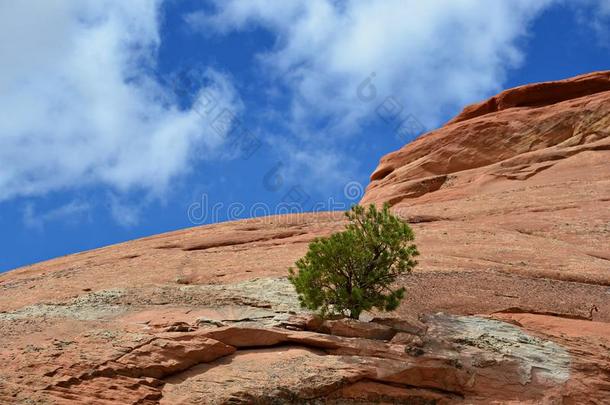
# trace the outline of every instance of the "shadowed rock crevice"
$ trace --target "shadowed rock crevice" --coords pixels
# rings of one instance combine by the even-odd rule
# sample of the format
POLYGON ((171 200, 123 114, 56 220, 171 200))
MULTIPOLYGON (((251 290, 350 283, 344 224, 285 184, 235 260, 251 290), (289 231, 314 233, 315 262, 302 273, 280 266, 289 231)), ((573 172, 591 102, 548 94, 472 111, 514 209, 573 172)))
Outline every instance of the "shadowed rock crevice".
POLYGON ((342 387, 336 391, 326 396, 325 403, 333 404, 335 401, 348 400, 355 404, 386 403, 401 403, 415 405, 443 404, 463 401, 463 397, 457 394, 434 389, 428 389, 372 380, 366 378, 352 384, 342 387))
POLYGON ((306 234, 308 232, 300 231, 286 231, 284 232, 275 232, 268 236, 260 236, 255 234, 253 235, 249 233, 241 234, 237 233, 233 235, 234 239, 226 240, 212 240, 202 243, 191 245, 179 246, 181 245, 169 245, 157 247, 160 249, 165 249, 178 248, 187 252, 204 250, 221 247, 236 246, 259 242, 267 242, 269 241, 285 239, 306 234))
POLYGON ((259 242, 265 242, 278 239, 284 239, 304 234, 304 232, 287 232, 275 235, 271 237, 253 238, 249 240, 245 241, 238 241, 216 242, 205 243, 197 245, 185 247, 182 249, 185 251, 189 251, 204 250, 216 247, 241 245, 243 244, 259 242))

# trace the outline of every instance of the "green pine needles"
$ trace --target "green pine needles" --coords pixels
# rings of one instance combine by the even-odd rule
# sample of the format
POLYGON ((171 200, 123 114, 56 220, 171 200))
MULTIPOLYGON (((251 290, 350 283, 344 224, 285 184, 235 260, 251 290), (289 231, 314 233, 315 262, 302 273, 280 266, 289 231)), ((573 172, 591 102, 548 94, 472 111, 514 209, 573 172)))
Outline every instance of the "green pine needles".
POLYGON ((380 211, 373 204, 366 209, 359 205, 354 206, 346 213, 349 223, 344 231, 336 233, 326 238, 319 238, 312 242, 306 255, 296 262, 298 274, 291 267, 289 278, 299 295, 301 306, 313 310, 318 310, 322 316, 337 315, 347 315, 357 320, 362 312, 374 308, 385 311, 391 311, 397 308, 404 297, 405 288, 392 289, 392 285, 400 275, 410 273, 417 263, 413 258, 419 254, 413 242, 414 234, 409 225, 390 212, 389 207, 386 203, 380 211))

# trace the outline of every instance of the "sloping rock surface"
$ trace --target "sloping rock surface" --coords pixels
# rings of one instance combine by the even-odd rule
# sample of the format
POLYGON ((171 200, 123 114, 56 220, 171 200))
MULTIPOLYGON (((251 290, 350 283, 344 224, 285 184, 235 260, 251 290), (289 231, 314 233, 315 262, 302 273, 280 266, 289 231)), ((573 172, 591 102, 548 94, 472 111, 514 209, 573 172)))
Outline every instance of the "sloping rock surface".
POLYGON ((533 85, 509 90, 481 104, 469 107, 451 122, 382 159, 362 202, 392 202, 394 211, 413 224, 422 256, 416 271, 398 282, 408 290, 405 301, 394 314, 366 313, 360 322, 340 320, 322 321, 299 308, 294 290, 285 277, 287 268, 305 252, 310 241, 343 228, 343 213, 322 213, 268 217, 187 229, 56 259, 0 275, 0 404, 280 404, 291 403, 522 404, 606 404, 610 395, 610 121, 609 73, 601 72, 559 82, 533 85))
POLYGON ((562 81, 529 85, 506 91, 482 103, 468 107, 448 124, 383 157, 373 174, 362 203, 391 203, 396 211, 408 218, 422 218, 427 222, 423 257, 436 257, 435 269, 494 270, 531 277, 541 277, 605 285, 610 284, 610 72, 598 72, 562 81), (428 232, 434 232, 433 242, 428 240, 428 232))

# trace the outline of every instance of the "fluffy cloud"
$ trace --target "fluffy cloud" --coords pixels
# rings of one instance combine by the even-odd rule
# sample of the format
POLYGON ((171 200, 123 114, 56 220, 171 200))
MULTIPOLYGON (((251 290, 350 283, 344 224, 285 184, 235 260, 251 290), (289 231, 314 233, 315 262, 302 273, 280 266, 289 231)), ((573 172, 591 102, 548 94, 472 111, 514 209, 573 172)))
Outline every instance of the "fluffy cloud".
POLYGON ((199 12, 188 16, 187 20, 199 29, 221 33, 247 29, 256 24, 276 33, 277 43, 273 50, 261 55, 262 63, 293 90, 292 117, 295 129, 306 127, 311 123, 327 122, 338 133, 350 133, 386 96, 394 96, 405 108, 429 126, 438 125, 448 110, 477 100, 501 88, 508 69, 518 66, 524 60, 518 44, 527 34, 528 25, 551 1, 518 0, 507 2, 472 0, 441 0, 430 2, 415 0, 353 1, 307 0, 282 2, 267 0, 242 1, 236 0, 216 1, 217 8, 215 13, 199 12), (372 73, 378 96, 377 104, 364 102, 357 97, 358 85, 372 73))
POLYGON ((570 2, 566 0, 563 1, 574 8, 578 20, 582 25, 589 26, 595 33, 600 45, 606 48, 610 48, 610 0, 580 0, 570 2))
MULTIPOLYGON (((3 118, 0 122, 0 201, 20 196, 34 196, 58 190, 86 185, 104 185, 119 193, 140 189, 150 195, 161 195, 174 177, 188 171, 193 151, 197 150, 199 156, 211 153, 222 143, 224 133, 212 130, 203 115, 194 109, 180 108, 178 99, 169 86, 163 85, 153 74, 160 42, 159 29, 160 1, 144 0, 20 1, 0 0, 0 105, 3 118)), ((226 106, 238 108, 238 100, 228 80, 217 72, 207 70, 204 74, 207 88, 200 89, 214 95, 226 106)))
POLYGON ((26 204, 23 210, 23 222, 26 227, 40 231, 42 231, 47 223, 61 221, 68 223, 77 223, 87 217, 91 207, 89 203, 77 200, 74 200, 65 205, 43 213, 37 213, 34 204, 30 203, 26 204))
MULTIPOLYGON (((465 105, 482 99, 502 89, 508 71, 521 65, 525 59, 521 49, 531 23, 553 0, 528 1, 442 0, 433 1, 407 0, 342 1, 324 0, 275 1, 271 0, 213 0, 215 8, 186 15, 186 21, 207 39, 236 31, 247 32, 258 27, 273 33, 276 39, 273 47, 259 53, 258 59, 269 83, 281 89, 277 92, 288 97, 289 113, 280 118, 286 130, 272 141, 280 155, 292 157, 284 169, 286 175, 307 184, 308 189, 328 191, 359 176, 357 166, 346 147, 348 137, 359 134, 367 124, 379 122, 378 107, 390 97, 398 103, 389 118, 400 112, 399 117, 391 122, 394 126, 410 116, 427 128, 436 127, 465 105)), ((414 136, 400 137, 406 142, 414 136)), ((284 109, 285 97, 280 108, 284 109)))
MULTIPOLYGON (((18 1, 0 0, 0 35, 7 40, 0 41, 0 111, 5 118, 0 121, 0 201, 21 196, 37 196, 51 191, 100 184, 110 189, 113 216, 125 223, 135 223, 138 214, 123 196, 138 190, 152 197, 163 195, 173 178, 189 171, 194 159, 221 153, 226 133, 212 129, 208 118, 179 100, 168 85, 152 75, 160 43, 160 0, 81 0, 18 1)), ((205 41, 233 31, 249 32, 252 27, 262 27, 275 35, 275 46, 258 54, 263 81, 279 85, 268 92, 289 100, 287 115, 282 104, 276 113, 288 130, 274 122, 268 125, 279 133, 274 141, 279 159, 291 154, 286 174, 306 179, 316 186, 346 182, 358 163, 346 158, 345 137, 358 132, 362 124, 378 119, 374 109, 388 96, 392 96, 429 128, 441 124, 450 112, 502 89, 508 70, 523 63, 522 40, 527 38, 529 25, 550 4, 568 0, 513 1, 457 0, 418 1, 414 0, 290 0, 211 0, 217 7, 186 16, 189 24, 207 35, 205 41), (359 89, 373 90, 374 97, 359 97, 359 89), (361 87, 368 77, 372 86, 361 87)), ((209 69, 202 72, 202 83, 196 90, 193 105, 204 103, 210 94, 236 113, 243 107, 229 79, 221 73, 209 69)), ((581 0, 576 4, 596 11, 592 24, 601 32, 610 12, 610 1, 581 0)), ((263 124, 260 133, 269 134, 263 124)))

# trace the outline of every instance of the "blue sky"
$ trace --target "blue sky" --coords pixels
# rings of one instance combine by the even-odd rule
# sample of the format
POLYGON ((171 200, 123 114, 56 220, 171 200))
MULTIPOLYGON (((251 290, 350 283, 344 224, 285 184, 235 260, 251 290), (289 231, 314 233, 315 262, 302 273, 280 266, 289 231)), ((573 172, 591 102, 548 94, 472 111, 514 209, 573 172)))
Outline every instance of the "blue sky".
POLYGON ((466 105, 516 85, 567 77, 610 67, 610 0, 542 1, 359 1, 301 0, 290 1, 118 0, 41 2, 0 0, 0 244, 0 272, 46 259, 189 226, 278 212, 298 204, 300 210, 342 209, 357 201, 380 157, 406 144, 425 129, 437 128, 466 105))

